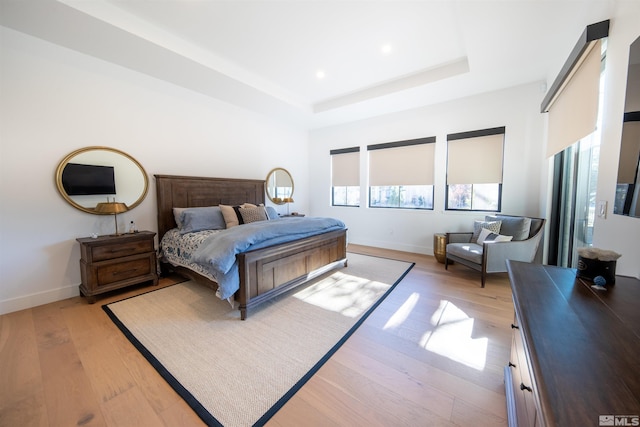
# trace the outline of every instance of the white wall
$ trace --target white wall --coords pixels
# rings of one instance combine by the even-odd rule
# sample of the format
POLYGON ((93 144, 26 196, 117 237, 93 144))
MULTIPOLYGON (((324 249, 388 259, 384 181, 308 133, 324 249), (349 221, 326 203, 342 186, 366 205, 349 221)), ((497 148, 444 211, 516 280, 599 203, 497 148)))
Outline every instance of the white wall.
POLYGON ((264 179, 272 168, 279 166, 289 169, 295 180, 295 209, 305 212, 308 201, 307 132, 265 119, 261 116, 143 75, 1 27, 0 129, 0 314, 77 295, 80 282, 78 237, 114 233, 114 217, 87 214, 73 208, 58 194, 54 178, 56 167, 63 157, 81 147, 99 145, 120 149, 138 160, 149 174, 150 186, 148 196, 140 206, 118 217, 121 230, 129 220, 135 220, 138 228, 156 231, 156 198, 153 174, 169 174, 264 179))
POLYGON ((504 161, 502 213, 514 215, 544 216, 546 206, 543 197, 544 181, 541 177, 546 175, 546 164, 543 160, 543 145, 544 122, 538 108, 544 95, 538 82, 441 104, 314 131, 310 134, 310 156, 320 160, 310 163, 311 174, 314 178, 310 185, 310 191, 314 196, 311 202, 312 214, 339 217, 349 226, 349 242, 420 253, 433 254, 433 233, 472 230, 473 219, 483 219, 485 212, 445 212, 446 134, 506 126, 504 161), (366 145, 425 137, 436 136, 434 211, 391 209, 367 209, 366 145), (361 146, 361 204, 359 208, 330 206, 330 149, 361 146))

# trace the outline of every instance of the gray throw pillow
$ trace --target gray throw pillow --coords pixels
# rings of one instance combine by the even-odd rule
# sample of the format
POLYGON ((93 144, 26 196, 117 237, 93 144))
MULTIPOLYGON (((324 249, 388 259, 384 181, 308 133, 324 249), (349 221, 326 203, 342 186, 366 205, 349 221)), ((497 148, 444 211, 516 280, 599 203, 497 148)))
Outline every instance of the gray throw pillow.
POLYGON ((180 234, 183 234, 205 230, 218 230, 227 228, 220 207, 200 207, 198 208, 185 208, 180 214, 180 219, 179 224, 181 224, 180 230, 180 234))
POLYGON ((271 206, 266 206, 265 209, 269 220, 278 219, 280 218, 275 208, 271 206))
POLYGON ((496 221, 498 220, 502 222, 500 234, 504 235, 513 236, 514 241, 528 240, 531 226, 531 218, 523 217, 513 217, 497 215, 492 216, 486 216, 485 221, 496 221))

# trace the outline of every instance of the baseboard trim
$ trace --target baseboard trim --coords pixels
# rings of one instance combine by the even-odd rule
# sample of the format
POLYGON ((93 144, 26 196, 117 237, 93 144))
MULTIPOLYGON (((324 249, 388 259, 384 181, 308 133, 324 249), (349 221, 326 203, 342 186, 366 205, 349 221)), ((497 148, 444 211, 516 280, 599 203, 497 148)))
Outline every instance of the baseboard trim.
POLYGON ((10 299, 0 300, 0 315, 11 313, 17 311, 23 310, 77 296, 79 296, 79 285, 70 285, 63 287, 31 294, 10 299))
POLYGON ((414 253, 434 256, 433 247, 425 246, 420 246, 408 244, 399 244, 396 242, 384 241, 365 239, 359 239, 356 241, 350 241, 348 242, 358 245, 367 246, 386 249, 395 250, 405 252, 414 253))

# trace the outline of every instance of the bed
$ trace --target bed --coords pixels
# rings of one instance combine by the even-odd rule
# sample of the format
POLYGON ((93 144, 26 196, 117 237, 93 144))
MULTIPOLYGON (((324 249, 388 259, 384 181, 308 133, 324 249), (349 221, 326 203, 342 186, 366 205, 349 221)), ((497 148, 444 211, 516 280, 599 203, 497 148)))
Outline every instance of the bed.
MULTIPOLYGON (((330 270, 347 265, 346 251, 347 239, 347 230, 343 227, 296 240, 256 249, 251 248, 235 255, 239 282, 238 288, 234 295, 235 302, 239 304, 240 316, 242 320, 246 319, 250 309, 312 279, 330 270)), ((265 181, 261 180, 196 177, 165 175, 155 175, 157 196, 158 236, 161 243, 166 233, 174 233, 177 226, 173 208, 209 207, 223 205, 236 206, 248 203, 258 205, 265 204, 265 181)), ((161 255, 160 260, 162 272, 173 271, 187 278, 209 286, 218 291, 219 285, 209 273, 184 263, 168 263, 161 255)), ((271 222, 286 222, 290 219, 279 219, 271 222)))

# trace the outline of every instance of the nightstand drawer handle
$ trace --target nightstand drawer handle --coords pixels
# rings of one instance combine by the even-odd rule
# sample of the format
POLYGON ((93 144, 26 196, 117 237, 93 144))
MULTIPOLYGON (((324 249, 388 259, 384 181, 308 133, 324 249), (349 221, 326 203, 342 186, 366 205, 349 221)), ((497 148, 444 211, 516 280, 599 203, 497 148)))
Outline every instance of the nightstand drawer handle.
POLYGON ((522 383, 521 382, 520 389, 522 390, 526 390, 530 392, 532 392, 532 388, 527 386, 522 383))
POLYGON ((124 274, 128 274, 136 272, 139 269, 135 268, 133 269, 121 271, 117 271, 113 273, 114 276, 124 274))
POLYGON ((519 329, 519 326, 515 325, 516 324, 511 324, 511 328, 514 329, 519 329))
POLYGON ((515 369, 516 365, 511 362, 509 362, 508 366, 510 367, 514 367, 515 369))

